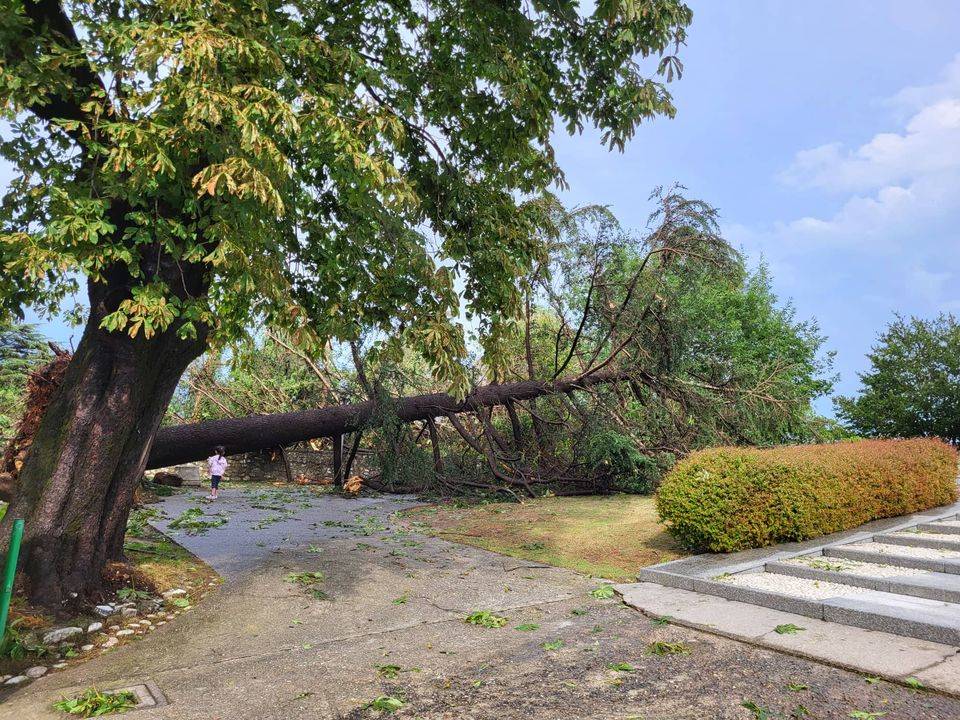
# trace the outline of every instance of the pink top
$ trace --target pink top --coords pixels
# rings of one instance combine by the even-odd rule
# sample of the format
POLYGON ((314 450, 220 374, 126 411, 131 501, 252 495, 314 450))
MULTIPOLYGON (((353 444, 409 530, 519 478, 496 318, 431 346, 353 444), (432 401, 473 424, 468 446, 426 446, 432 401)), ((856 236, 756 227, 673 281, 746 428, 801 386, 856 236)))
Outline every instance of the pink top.
POLYGON ((211 476, 223 476, 228 464, 226 457, 224 456, 213 455, 208 458, 207 462, 209 471, 211 476))

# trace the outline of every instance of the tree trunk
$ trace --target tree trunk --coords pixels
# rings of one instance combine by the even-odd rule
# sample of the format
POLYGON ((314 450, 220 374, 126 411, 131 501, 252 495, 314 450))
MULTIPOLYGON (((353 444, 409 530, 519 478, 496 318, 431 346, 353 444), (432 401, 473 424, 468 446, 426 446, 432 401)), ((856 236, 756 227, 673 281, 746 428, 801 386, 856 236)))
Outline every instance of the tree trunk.
POLYGON ((0 537, 7 538, 13 518, 26 520, 21 562, 29 602, 57 611, 70 599, 72 593, 89 598, 101 587, 104 562, 121 557, 127 517, 155 435, 175 387, 187 365, 203 351, 203 338, 186 342, 177 338, 175 326, 149 340, 99 329, 100 319, 122 299, 122 288, 90 284, 91 312, 81 340, 67 369, 64 380, 44 414, 18 478, 17 489, 0 530, 0 537))
MULTIPOLYGON (((330 437, 371 427, 377 416, 374 400, 303 411, 222 419, 161 428, 149 456, 146 468, 157 468, 203 459, 215 445, 224 445, 228 455, 255 451, 323 437, 330 437)), ((547 381, 531 380, 509 383, 477 386, 466 398, 460 400, 446 393, 402 397, 394 401, 393 411, 401 422, 421 421, 502 405, 509 401, 520 401, 630 379, 627 372, 611 367, 581 378, 547 381)))

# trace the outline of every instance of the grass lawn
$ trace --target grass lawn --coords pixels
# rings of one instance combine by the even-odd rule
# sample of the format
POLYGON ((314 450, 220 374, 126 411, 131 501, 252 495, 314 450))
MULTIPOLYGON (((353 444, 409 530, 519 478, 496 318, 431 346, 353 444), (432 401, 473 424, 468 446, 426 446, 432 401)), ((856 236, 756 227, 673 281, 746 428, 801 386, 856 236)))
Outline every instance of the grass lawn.
POLYGON ((453 504, 430 505, 405 511, 402 516, 418 529, 444 539, 472 545, 503 554, 571 569, 583 573, 616 580, 633 580, 641 567, 678 558, 686 554, 659 522, 653 498, 649 496, 615 495, 611 496, 559 497, 540 498, 519 503, 498 503, 459 507, 453 504))

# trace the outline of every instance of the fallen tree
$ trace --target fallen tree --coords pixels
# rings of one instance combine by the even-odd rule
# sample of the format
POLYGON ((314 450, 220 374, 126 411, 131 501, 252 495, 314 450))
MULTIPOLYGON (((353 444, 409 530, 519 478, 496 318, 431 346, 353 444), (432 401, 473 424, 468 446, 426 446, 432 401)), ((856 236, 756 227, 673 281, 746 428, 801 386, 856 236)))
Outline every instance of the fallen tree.
MULTIPOLYGON (((166 427, 159 430, 148 458, 146 469, 154 469, 202 459, 209 456, 213 447, 223 445, 228 455, 276 448, 311 439, 336 436, 359 431, 376 425, 378 402, 372 401, 287 413, 230 418, 166 427)), ((545 396, 585 390, 595 385, 628 380, 628 372, 616 369, 607 369, 575 377, 552 381, 531 380, 479 386, 460 401, 446 392, 399 398, 393 402, 394 416, 402 422, 423 421, 530 400, 545 396)))

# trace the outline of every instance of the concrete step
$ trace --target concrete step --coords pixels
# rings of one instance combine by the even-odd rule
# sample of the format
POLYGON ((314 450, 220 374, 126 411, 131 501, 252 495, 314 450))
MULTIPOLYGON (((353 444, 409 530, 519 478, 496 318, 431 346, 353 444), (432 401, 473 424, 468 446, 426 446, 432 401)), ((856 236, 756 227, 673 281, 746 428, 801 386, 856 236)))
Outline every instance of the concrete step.
POLYGON ((916 547, 940 549, 960 550, 960 538, 955 535, 926 532, 915 532, 903 531, 905 532, 884 533, 874 536, 874 541, 889 544, 895 544, 916 547))
POLYGON ((857 627, 913 637, 935 642, 960 645, 960 604, 880 591, 828 581, 821 581, 767 572, 747 572, 730 576, 711 584, 725 587, 733 591, 732 596, 725 590, 718 594, 736 600, 736 590, 744 591, 744 600, 777 609, 793 608, 799 606, 806 609, 802 614, 857 627))
POLYGON ((953 520, 951 521, 940 521, 928 523, 921 523, 916 526, 917 530, 926 533, 932 533, 952 535, 960 535, 960 521, 953 520))
POLYGON ((831 582, 879 591, 960 604, 960 575, 885 564, 868 563, 854 560, 818 556, 797 558, 785 561, 767 563, 765 567, 768 572, 819 581, 831 582))

